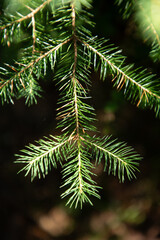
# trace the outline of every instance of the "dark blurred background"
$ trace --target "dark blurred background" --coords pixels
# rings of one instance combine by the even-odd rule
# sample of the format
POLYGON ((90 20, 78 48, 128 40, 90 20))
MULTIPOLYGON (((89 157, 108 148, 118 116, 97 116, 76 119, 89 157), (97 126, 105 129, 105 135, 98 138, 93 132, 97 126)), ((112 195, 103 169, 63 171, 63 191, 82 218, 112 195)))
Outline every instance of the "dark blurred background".
MULTIPOLYGON (((20 166, 13 163, 15 159, 14 154, 19 152, 25 145, 50 134, 59 134, 55 122, 58 93, 53 82, 47 82, 43 83, 44 94, 42 98, 38 100, 38 104, 30 107, 25 106, 25 100, 16 100, 14 105, 6 104, 0 107, 0 165, 1 169, 0 178, 0 239, 5 240, 118 240, 156 240, 160 239, 160 193, 159 189, 160 185, 160 143, 159 139, 160 127, 160 121, 157 119, 152 111, 139 109, 123 98, 123 94, 113 89, 109 78, 105 82, 99 81, 99 73, 92 73, 92 86, 91 91, 92 99, 92 103, 96 110, 98 120, 96 124, 102 134, 112 134, 122 140, 133 146, 143 157, 140 167, 140 173, 137 173, 137 179, 130 182, 126 180, 125 184, 120 184, 117 178, 104 173, 100 165, 96 170, 98 184, 104 188, 100 192, 101 196, 101 200, 93 199, 94 206, 85 205, 82 210, 65 208, 65 201, 60 199, 60 195, 63 190, 59 188, 62 183, 61 176, 61 169, 52 170, 45 179, 35 180, 32 184, 29 177, 24 178, 23 173, 16 175, 20 168, 20 166)), ((128 57, 128 62, 134 62, 138 66, 143 66, 151 69, 160 76, 159 67, 159 63, 154 66, 148 56, 149 48, 144 42, 132 17, 124 22, 113 0, 94 0, 92 11, 96 25, 93 30, 94 34, 110 39, 110 42, 123 49, 123 54, 128 57)), ((1 47, 0 63, 9 60, 14 56, 15 50, 19 46, 1 47)), ((2 9, 3 1, 0 4, 0 9, 2 9)))

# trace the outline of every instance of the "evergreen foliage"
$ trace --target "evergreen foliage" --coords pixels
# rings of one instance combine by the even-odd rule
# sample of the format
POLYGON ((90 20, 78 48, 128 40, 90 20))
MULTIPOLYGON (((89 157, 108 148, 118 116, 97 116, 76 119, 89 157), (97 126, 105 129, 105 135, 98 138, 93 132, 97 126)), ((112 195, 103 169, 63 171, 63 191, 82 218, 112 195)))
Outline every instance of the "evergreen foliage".
MULTIPOLYGON (((9 102, 14 103, 15 98, 25 97, 26 104, 30 105, 37 102, 37 98, 41 96, 42 89, 39 85, 39 79, 44 78, 49 68, 54 72, 54 80, 60 92, 60 97, 57 112, 58 126, 61 130, 61 136, 51 136, 38 141, 34 144, 31 144, 23 150, 17 157, 16 163, 23 163, 25 167, 20 171, 26 171, 25 175, 31 174, 32 181, 35 177, 45 177, 52 168, 56 168, 57 164, 61 164, 64 182, 62 186, 65 189, 62 198, 67 197, 69 206, 82 206, 84 202, 88 202, 92 205, 91 196, 99 198, 98 187, 94 179, 94 168, 104 160, 104 170, 111 174, 118 175, 119 180, 124 182, 125 175, 130 179, 134 178, 141 157, 132 148, 127 146, 126 143, 113 140, 111 136, 101 137, 94 135, 96 130, 93 124, 95 117, 94 109, 88 103, 89 94, 88 90, 91 84, 90 77, 90 73, 92 66, 96 72, 100 69, 100 75, 101 79, 105 80, 107 75, 111 75, 113 84, 118 90, 123 90, 125 96, 138 106, 147 107, 155 111, 157 117, 160 113, 160 99, 159 82, 154 75, 140 68, 135 70, 133 64, 129 65, 125 63, 125 59, 120 50, 110 44, 107 40, 92 36, 90 29, 94 25, 91 14, 87 12, 91 6, 91 0, 61 0, 57 1, 51 0, 36 0, 30 1, 24 0, 16 5, 14 1, 9 4, 4 12, 4 16, 1 20, 0 24, 1 43, 9 45, 16 41, 21 41, 25 42, 26 48, 21 49, 19 59, 11 65, 7 64, 0 68, 0 95, 2 103, 9 102), (95 159, 95 163, 91 160, 95 159)), ((135 1, 116 1, 120 6, 123 2, 124 14, 128 16, 132 9, 130 5, 135 1)))
POLYGON ((160 6, 159 1, 149 0, 115 0, 116 4, 120 7, 120 11, 124 19, 131 17, 129 16, 133 16, 134 20, 138 23, 139 30, 140 30, 144 38, 144 41, 149 43, 151 46, 150 55, 154 62, 160 61, 160 26, 159 28, 160 22, 160 16, 159 18, 160 6))

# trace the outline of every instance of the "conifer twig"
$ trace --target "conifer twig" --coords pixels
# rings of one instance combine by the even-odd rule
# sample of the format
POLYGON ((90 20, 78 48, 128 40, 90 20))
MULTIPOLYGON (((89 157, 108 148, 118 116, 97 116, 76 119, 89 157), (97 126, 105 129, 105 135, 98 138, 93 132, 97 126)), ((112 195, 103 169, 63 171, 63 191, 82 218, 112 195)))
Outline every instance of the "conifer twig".
MULTIPOLYGON (((138 106, 140 105, 152 107, 158 116, 160 112, 160 97, 159 84, 154 78, 154 74, 148 74, 146 70, 135 69, 133 64, 125 65, 125 57, 121 55, 121 51, 109 44, 106 40, 93 37, 90 29, 94 24, 90 18, 90 14, 84 8, 90 8, 90 0, 72 0, 52 2, 55 6, 54 15, 47 6, 52 0, 43 1, 34 0, 24 8, 29 9, 29 13, 23 16, 24 7, 12 17, 6 10, 6 16, 1 21, 2 24, 0 28, 3 44, 8 44, 7 41, 15 41, 14 37, 18 34, 18 42, 23 36, 25 40, 25 49, 22 45, 22 50, 19 55, 20 59, 11 64, 6 64, 6 67, 0 67, 0 95, 2 102, 13 102, 13 98, 18 98, 25 97, 28 105, 37 103, 37 96, 40 97, 41 88, 38 80, 43 81, 49 67, 53 74, 51 78, 55 81, 59 91, 60 91, 57 112, 58 127, 61 131, 60 136, 41 139, 34 144, 29 144, 17 157, 16 163, 21 163, 26 165, 19 171, 25 171, 25 175, 31 174, 31 179, 45 177, 52 167, 56 168, 58 163, 62 166, 62 177, 64 180, 62 187, 66 190, 61 194, 61 198, 68 197, 67 204, 81 207, 86 201, 92 205, 92 197, 100 198, 98 191, 99 187, 94 180, 95 175, 93 170, 94 166, 93 159, 97 165, 104 160, 104 170, 107 170, 109 174, 117 175, 120 181, 124 183, 125 175, 130 180, 134 178, 141 158, 132 148, 126 145, 126 143, 113 140, 109 136, 99 137, 93 135, 97 130, 93 123, 95 119, 94 108, 89 105, 89 87, 91 84, 90 77, 92 64, 95 71, 100 70, 100 78, 105 80, 109 73, 113 77, 112 81, 118 90, 123 89, 124 95, 138 106), (28 23, 27 19, 29 19, 28 31, 24 34, 23 24, 20 24, 24 21, 24 26, 28 23), (43 18, 36 14, 41 11, 43 18)), ((127 6, 125 13, 129 14, 134 0, 131 3, 126 0, 124 6, 127 6)), ((122 0, 116 0, 120 5, 122 0)))
POLYGON ((70 38, 68 39, 67 39, 63 42, 54 47, 50 50, 38 57, 34 60, 29 63, 29 64, 25 66, 18 72, 16 72, 16 74, 12 77, 4 82, 1 83, 0 81, 0 89, 4 87, 4 86, 8 84, 16 78, 17 76, 20 77, 22 73, 24 73, 26 70, 31 68, 32 71, 32 67, 41 60, 46 57, 53 52, 58 50, 59 49, 64 45, 70 41, 72 39, 70 38))
MULTIPOLYGON (((132 78, 126 74, 118 67, 109 60, 110 59, 106 57, 102 54, 96 49, 86 42, 80 39, 78 39, 80 42, 96 54, 105 61, 111 66, 111 68, 115 69, 117 71, 117 75, 120 74, 122 74, 122 80, 123 80, 122 82, 126 80, 124 79, 128 79, 131 82, 136 85, 141 89, 142 89, 142 92, 145 92, 152 96, 158 98, 156 99, 160 99, 160 96, 158 95, 146 88, 138 82, 136 81, 132 78)), ((117 88, 119 88, 118 86, 117 88)))
POLYGON ((16 23, 17 24, 26 20, 27 19, 31 18, 41 10, 48 4, 53 0, 47 0, 35 9, 30 12, 30 13, 25 16, 21 17, 21 18, 14 21, 8 24, 1 27, 0 26, 0 30, 3 30, 11 26, 16 23))

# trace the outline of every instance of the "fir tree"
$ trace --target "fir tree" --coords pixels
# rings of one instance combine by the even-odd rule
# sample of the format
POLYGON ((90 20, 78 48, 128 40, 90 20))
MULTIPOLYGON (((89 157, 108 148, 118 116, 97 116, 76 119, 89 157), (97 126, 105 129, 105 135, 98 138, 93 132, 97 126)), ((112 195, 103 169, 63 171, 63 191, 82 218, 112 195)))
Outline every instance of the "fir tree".
MULTIPOLYGON (((27 47, 20 51, 20 56, 18 60, 14 61, 13 65, 7 64, 0 68, 0 95, 2 103, 9 102, 13 103, 15 98, 25 97, 26 104, 30 105, 37 102, 37 98, 41 96, 42 91, 39 85, 39 79, 44 78, 49 68, 54 72, 54 80, 60 93, 57 112, 58 126, 61 130, 61 136, 55 136, 45 137, 34 144, 29 144, 17 157, 16 163, 21 163, 25 164, 21 171, 25 171, 25 175, 30 174, 32 180, 36 177, 45 177, 52 168, 56 168, 57 164, 61 164, 62 168, 64 193, 61 198, 68 197, 67 204, 77 207, 79 203, 82 208, 84 202, 92 203, 90 198, 93 196, 99 198, 98 187, 93 178, 94 159, 97 165, 104 161, 104 170, 115 175, 123 182, 126 175, 130 180, 134 177, 141 158, 132 148, 126 145, 126 143, 115 140, 110 136, 101 137, 94 135, 96 131, 94 124, 95 117, 94 110, 88 103, 89 93, 89 88, 91 84, 90 77, 91 67, 96 71, 99 70, 101 79, 105 80, 107 75, 112 75, 113 86, 122 91, 127 98, 138 106, 147 107, 155 111, 156 116, 159 116, 160 104, 160 99, 159 84, 154 75, 141 68, 135 70, 133 64, 127 65, 121 51, 112 45, 107 40, 98 38, 93 36, 90 30, 94 24, 92 21, 92 16, 89 12, 91 5, 91 0, 37 0, 29 1, 25 0, 20 2, 18 0, 10 3, 4 11, 4 16, 1 20, 0 25, 1 43, 9 45, 16 41, 24 41, 27 47)), ((130 5, 133 1, 120 1, 116 1, 119 5, 123 2, 125 9, 124 13, 128 15, 133 8, 130 5)))

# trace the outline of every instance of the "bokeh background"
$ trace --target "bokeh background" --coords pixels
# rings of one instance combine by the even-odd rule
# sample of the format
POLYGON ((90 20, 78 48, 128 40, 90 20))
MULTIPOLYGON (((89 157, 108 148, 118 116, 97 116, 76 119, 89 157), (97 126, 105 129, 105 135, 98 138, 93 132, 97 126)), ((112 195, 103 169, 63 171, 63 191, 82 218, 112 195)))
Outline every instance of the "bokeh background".
MULTIPOLYGON (((140 167, 140 171, 137 175, 137 179, 130 182, 127 179, 124 184, 120 184, 117 178, 104 173, 101 165, 96 168, 97 178, 98 184, 104 188, 100 192, 101 196, 101 200, 93 199, 94 206, 85 205, 82 210, 78 209, 71 209, 65 206, 65 200, 60 200, 60 195, 63 190, 59 188, 62 183, 61 176, 61 168, 53 169, 45 179, 36 180, 32 184, 29 177, 24 178, 23 173, 17 175, 20 166, 13 163, 15 159, 14 154, 19 152, 25 145, 50 134, 59 134, 55 122, 58 93, 53 82, 49 81, 42 82, 44 91, 43 98, 38 100, 38 104, 30 107, 25 106, 25 100, 16 100, 14 105, 0 105, 0 230, 0 239, 5 240, 118 240, 156 240, 160 239, 160 130, 160 120, 156 119, 153 112, 148 110, 138 109, 124 98, 122 93, 113 89, 110 77, 105 82, 99 81, 99 74, 93 72, 91 76, 92 82, 91 92, 93 105, 96 110, 97 120, 96 125, 102 135, 111 134, 133 146, 143 157, 140 167)), ((160 76, 159 63, 155 64, 148 58, 149 46, 144 42, 138 27, 132 17, 124 22, 113 0, 94 0, 92 12, 96 23, 93 33, 100 36, 109 39, 113 43, 123 49, 123 54, 127 56, 128 62, 133 62, 138 66, 143 66, 148 68, 155 72, 160 76)), ((0 63, 7 62, 14 57, 19 46, 16 45, 8 47, 1 46, 0 63)), ((0 1, 0 8, 2 11, 3 1, 0 1)))

